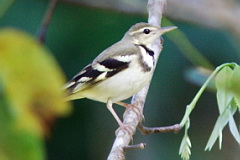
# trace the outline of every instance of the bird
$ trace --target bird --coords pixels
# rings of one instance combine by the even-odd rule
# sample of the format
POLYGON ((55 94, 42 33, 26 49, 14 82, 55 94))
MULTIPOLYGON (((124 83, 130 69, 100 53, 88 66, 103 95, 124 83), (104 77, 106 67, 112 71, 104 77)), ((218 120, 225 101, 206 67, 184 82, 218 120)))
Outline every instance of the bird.
POLYGON ((113 103, 129 108, 134 107, 129 104, 124 103, 120 101, 128 99, 139 91, 150 82, 156 59, 154 51, 151 48, 154 41, 159 38, 165 33, 178 28, 174 26, 164 27, 160 28, 143 22, 141 22, 132 26, 124 35, 122 39, 103 51, 89 64, 78 73, 64 86, 67 91, 67 100, 72 100, 85 98, 105 103, 108 109, 112 114, 116 120, 121 129, 125 127, 125 126, 114 110, 113 107, 113 103))

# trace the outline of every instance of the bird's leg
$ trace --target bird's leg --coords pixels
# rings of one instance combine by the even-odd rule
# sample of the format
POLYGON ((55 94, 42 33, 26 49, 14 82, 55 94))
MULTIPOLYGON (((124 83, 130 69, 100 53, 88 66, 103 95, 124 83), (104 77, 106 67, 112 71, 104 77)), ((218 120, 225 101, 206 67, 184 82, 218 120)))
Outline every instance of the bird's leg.
POLYGON ((107 102, 107 107, 114 117, 118 123, 120 127, 124 125, 123 124, 122 122, 114 110, 112 106, 113 103, 112 102, 110 98, 107 102))
MULTIPOLYGON (((125 131, 129 134, 132 132, 130 132, 128 127, 130 126, 123 124, 123 123, 118 116, 114 110, 112 106, 113 103, 112 103, 111 99, 108 99, 107 103, 107 107, 114 117, 118 123, 120 127, 120 129, 122 129, 124 133, 125 131)), ((119 132, 119 129, 117 129, 116 134, 119 132)))
POLYGON ((139 116, 141 116, 142 120, 144 120, 144 116, 141 111, 141 110, 142 109, 137 106, 133 104, 129 104, 121 102, 114 102, 117 104, 126 108, 127 109, 131 109, 139 116))

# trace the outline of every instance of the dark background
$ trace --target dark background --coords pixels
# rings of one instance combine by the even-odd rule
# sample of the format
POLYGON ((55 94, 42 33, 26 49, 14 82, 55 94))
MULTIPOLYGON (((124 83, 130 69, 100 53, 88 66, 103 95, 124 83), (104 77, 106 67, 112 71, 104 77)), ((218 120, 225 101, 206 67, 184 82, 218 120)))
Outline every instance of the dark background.
MULTIPOLYGON (((59 2, 56 9, 48 30, 46 46, 54 55, 66 75, 67 79, 71 78, 103 50, 112 44, 121 39, 124 33, 136 22, 147 22, 147 15, 124 14, 113 10, 104 10, 61 2, 59 2)), ((87 160, 106 159, 115 137, 115 131, 118 126, 116 122, 104 104, 86 99, 82 99, 73 102, 74 105, 73 112, 69 117, 58 119, 52 129, 51 136, 46 139, 46 151, 48 160, 87 160)), ((165 126, 179 123, 184 114, 185 106, 190 103, 200 87, 192 84, 187 81, 184 76, 187 70, 193 66, 170 40, 163 36, 165 41, 163 50, 160 57, 151 85, 144 110, 145 120, 144 124, 147 126, 165 126)), ((214 92, 205 92, 201 98, 191 116, 191 128, 189 133, 192 144, 192 154, 191 159, 196 160, 210 159, 227 160, 235 160, 239 159, 239 147, 229 132, 227 126, 224 132, 223 145, 221 152, 218 148, 218 144, 215 144, 211 152, 205 152, 204 149, 216 121, 218 114, 216 99, 214 92)), ((198 26, 181 22, 172 21, 182 31, 183 31, 195 47, 200 50, 215 67, 226 62, 239 62, 239 51, 234 46, 234 41, 228 34, 221 31, 202 28, 198 26)), ((144 136, 137 132, 133 139, 133 143, 147 143, 147 147, 143 150, 134 150, 128 151, 126 155, 127 159, 152 160, 160 159, 165 160, 181 159, 178 154, 183 132, 182 130, 179 134, 167 133, 144 136)), ((6 13, 0 20, 0 28, 13 27, 25 31, 33 35, 37 35, 38 30, 45 12, 48 2, 44 0, 16 0, 6 13)), ((124 109, 118 106, 115 107, 121 117, 124 109)))

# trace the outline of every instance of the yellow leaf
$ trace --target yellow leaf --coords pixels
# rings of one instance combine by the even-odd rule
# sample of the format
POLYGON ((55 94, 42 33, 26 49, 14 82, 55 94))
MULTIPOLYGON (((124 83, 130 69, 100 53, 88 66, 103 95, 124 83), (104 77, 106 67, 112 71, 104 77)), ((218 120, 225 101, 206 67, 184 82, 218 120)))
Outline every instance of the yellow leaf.
POLYGON ((65 82, 65 78, 61 70, 56 62, 47 49, 46 49, 30 36, 25 33, 12 29, 5 29, 0 31, 0 77, 4 90, 4 94, 10 107, 9 111, 14 123, 13 128, 17 130, 21 130, 40 135, 42 135, 47 132, 48 127, 56 117, 68 114, 70 110, 70 107, 68 103, 64 101, 64 95, 62 88, 65 82))

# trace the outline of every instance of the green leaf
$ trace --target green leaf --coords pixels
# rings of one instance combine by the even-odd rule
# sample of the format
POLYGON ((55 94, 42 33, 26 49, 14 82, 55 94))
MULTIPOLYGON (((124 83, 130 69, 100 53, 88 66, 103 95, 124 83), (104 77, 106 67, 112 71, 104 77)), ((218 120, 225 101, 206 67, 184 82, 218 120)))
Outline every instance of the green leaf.
POLYGON ((191 152, 190 147, 191 149, 191 143, 189 138, 188 135, 185 135, 183 138, 183 139, 180 146, 179 153, 180 154, 182 159, 185 160, 189 160, 190 158, 191 152))
POLYGON ((191 152, 191 148, 190 150, 191 146, 191 142, 190 139, 188 135, 188 130, 190 126, 190 121, 189 118, 186 122, 185 129, 185 133, 180 146, 179 153, 180 154, 182 159, 185 160, 189 160, 190 158, 191 152))
POLYGON ((233 96, 230 90, 230 81, 232 73, 233 72, 231 68, 227 66, 226 65, 217 75, 215 81, 216 86, 217 90, 217 98, 218 106, 220 114, 222 114, 225 109, 230 103, 233 97, 233 96))
MULTIPOLYGON (((225 109, 225 111, 219 116, 212 132, 207 144, 205 148, 205 150, 211 150, 217 139, 218 137, 219 139, 219 147, 221 150, 222 140, 222 133, 223 129, 229 121, 230 117, 235 113, 237 109, 233 107, 232 106, 232 105, 229 105, 229 107, 225 109)), ((233 99, 231 104, 234 102, 233 99)))
MULTIPOLYGON (((180 124, 181 127, 185 126, 185 134, 180 147, 179 154, 181 154, 182 158, 189 159, 190 154, 191 154, 190 150, 191 144, 190 145, 190 140, 187 134, 189 126, 190 126, 189 122, 189 118, 192 111, 195 108, 196 104, 203 92, 214 77, 216 76, 216 86, 218 91, 217 96, 219 107, 220 116, 218 118, 210 137, 207 144, 205 148, 205 150, 211 150, 211 149, 219 137, 219 146, 221 150, 222 142, 222 131, 225 126, 229 122, 232 128, 230 129, 233 135, 238 142, 238 135, 236 131, 235 122, 234 124, 232 120, 230 120, 232 115, 233 116, 237 109, 240 105, 237 106, 237 103, 235 103, 235 95, 233 96, 232 92, 233 84, 239 86, 240 78, 239 72, 239 68, 238 68, 238 72, 234 70, 238 74, 234 75, 232 70, 230 69, 232 68, 239 67, 236 63, 226 63, 217 67, 214 71, 209 77, 200 89, 192 101, 189 105, 187 105, 185 113, 180 124), (233 77, 232 75, 237 76, 237 81, 233 83, 231 81, 233 77)), ((237 90, 236 93, 240 93, 240 89, 237 90)))
POLYGON ((234 69, 231 77, 231 90, 236 101, 236 103, 238 107, 239 111, 240 109, 240 66, 237 65, 234 69))
POLYGON ((63 74, 57 63, 48 50, 41 45, 29 35, 20 31, 12 29, 0 30, 0 127, 0 160, 41 160, 45 159, 44 148, 44 135, 48 134, 49 128, 53 122, 57 117, 67 115, 71 109, 69 103, 65 102, 65 96, 62 87, 65 83, 65 79, 63 74))
POLYGON ((236 123, 233 117, 233 116, 236 112, 238 108, 237 104, 236 103, 235 98, 231 104, 231 106, 232 114, 230 114, 229 119, 229 125, 230 131, 237 142, 240 144, 240 134, 237 127, 236 123))
POLYGON ((229 113, 230 114, 231 114, 229 109, 227 108, 218 118, 213 130, 207 144, 205 148, 205 150, 211 150, 211 149, 215 143, 217 139, 218 138, 219 138, 220 148, 221 150, 221 146, 222 136, 221 137, 222 131, 223 129, 228 122, 229 113))
POLYGON ((223 64, 217 67, 208 78, 206 81, 197 93, 195 97, 193 99, 189 105, 187 105, 186 110, 184 116, 181 121, 180 124, 181 127, 183 127, 189 119, 189 117, 192 111, 195 107, 197 102, 204 91, 208 85, 211 81, 223 67, 228 66, 235 65, 232 63, 225 63, 227 64, 223 64))
POLYGON ((240 144, 240 135, 236 124, 234 119, 232 115, 230 115, 229 120, 229 127, 232 134, 236 141, 240 144))

